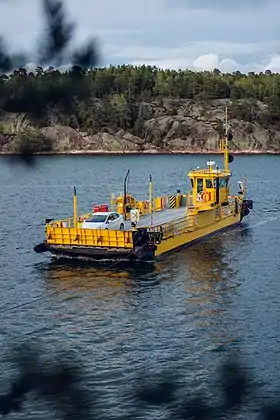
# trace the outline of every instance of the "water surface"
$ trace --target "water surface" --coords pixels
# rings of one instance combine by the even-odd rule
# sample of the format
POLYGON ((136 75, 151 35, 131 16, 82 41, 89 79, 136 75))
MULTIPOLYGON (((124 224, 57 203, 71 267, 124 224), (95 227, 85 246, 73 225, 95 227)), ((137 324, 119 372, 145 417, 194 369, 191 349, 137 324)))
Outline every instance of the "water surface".
MULTIPOLYGON (((278 389, 279 377, 280 288, 279 281, 280 258, 278 245, 280 232, 280 209, 278 169, 280 156, 237 156, 231 166, 234 173, 232 181, 233 186, 246 175, 249 195, 254 201, 255 208, 241 227, 169 256, 152 267, 142 266, 131 268, 115 266, 95 267, 89 265, 78 267, 53 264, 46 254, 37 255, 33 251, 33 246, 44 239, 44 218, 71 216, 73 186, 77 186, 79 210, 83 213, 89 211, 95 203, 107 202, 111 192, 121 192, 126 169, 131 169, 129 190, 140 198, 148 196, 149 174, 153 175, 156 194, 176 193, 176 189, 189 190, 187 174, 194 167, 203 165, 209 157, 203 156, 72 157, 41 157, 33 169, 8 165, 6 158, 1 158, 1 284, 2 290, 0 308, 2 314, 1 331, 1 345, 4 356, 10 342, 24 342, 28 339, 41 340, 46 352, 54 353, 60 348, 80 358, 85 366, 89 383, 96 382, 109 409, 119 415, 131 409, 129 393, 134 380, 137 376, 166 370, 183 375, 194 391, 211 384, 220 363, 231 351, 239 352, 246 360, 259 380, 263 381, 262 392, 270 391, 270 396, 278 389), (43 298, 24 306, 38 297, 43 298), (120 409, 115 412, 115 403, 120 409)), ((29 419, 50 419, 45 403, 37 402, 35 411, 33 405, 27 403, 26 410, 29 419)), ((2 361, 2 390, 5 390, 5 379, 12 372, 6 356, 2 361)))

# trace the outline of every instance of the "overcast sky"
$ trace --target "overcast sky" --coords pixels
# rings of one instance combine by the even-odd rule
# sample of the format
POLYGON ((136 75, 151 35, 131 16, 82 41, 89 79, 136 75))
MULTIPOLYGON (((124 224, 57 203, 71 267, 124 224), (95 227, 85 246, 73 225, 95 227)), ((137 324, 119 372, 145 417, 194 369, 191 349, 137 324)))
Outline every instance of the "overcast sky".
MULTIPOLYGON (((121 64, 125 63, 138 64, 149 64, 167 68, 187 68, 200 70, 218 68, 222 71, 263 71, 267 69, 280 73, 280 0, 79 0, 66 0, 65 5, 71 18, 76 21, 75 43, 80 43, 93 34, 99 41, 102 58, 100 65, 121 64)), ((41 0, 0 0, 0 30, 11 47, 17 49, 31 49, 43 27, 41 0)))

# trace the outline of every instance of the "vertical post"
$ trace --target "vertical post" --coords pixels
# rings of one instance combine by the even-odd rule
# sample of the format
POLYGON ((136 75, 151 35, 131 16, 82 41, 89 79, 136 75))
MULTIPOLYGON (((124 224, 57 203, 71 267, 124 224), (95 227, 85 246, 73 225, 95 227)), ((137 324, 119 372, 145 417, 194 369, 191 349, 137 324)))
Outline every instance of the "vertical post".
POLYGON ((123 213, 124 219, 126 222, 126 209, 127 193, 127 181, 130 171, 131 170, 128 170, 124 180, 124 191, 123 208, 123 213))
POLYGON ((113 193, 111 193, 110 204, 110 210, 113 211, 115 210, 115 194, 113 193))
POLYGON ((74 187, 73 205, 73 209, 74 223, 74 228, 77 228, 77 222, 78 218, 77 211, 77 200, 76 187, 74 187))
POLYGON ((197 178, 195 177, 192 182, 193 182, 193 191, 192 189, 193 195, 193 205, 196 206, 197 206, 197 178))
POLYGON ((153 216, 154 211, 153 200, 154 202, 153 195, 153 184, 152 177, 150 174, 149 191, 149 206, 151 222, 151 226, 153 226, 153 216))

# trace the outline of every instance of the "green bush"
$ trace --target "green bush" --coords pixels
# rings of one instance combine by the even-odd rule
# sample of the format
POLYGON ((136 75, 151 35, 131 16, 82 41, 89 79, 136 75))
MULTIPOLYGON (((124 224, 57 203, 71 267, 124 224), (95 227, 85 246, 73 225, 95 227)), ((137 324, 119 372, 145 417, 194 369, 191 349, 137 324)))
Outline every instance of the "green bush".
POLYGON ((15 153, 24 154, 47 153, 52 151, 52 142, 42 134, 39 130, 37 131, 30 130, 23 133, 18 134, 15 140, 13 149, 15 153))

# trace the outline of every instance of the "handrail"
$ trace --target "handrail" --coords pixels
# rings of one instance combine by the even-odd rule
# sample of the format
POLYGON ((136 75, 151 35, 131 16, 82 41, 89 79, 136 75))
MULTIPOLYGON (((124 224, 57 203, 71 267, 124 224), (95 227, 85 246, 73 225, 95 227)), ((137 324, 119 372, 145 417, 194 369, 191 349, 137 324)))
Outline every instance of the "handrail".
POLYGON ((158 224, 152 227, 150 226, 147 227, 148 231, 153 232, 161 232, 162 234, 162 239, 165 239, 172 236, 181 234, 191 228, 193 228, 194 224, 193 223, 195 219, 195 216, 190 215, 192 216, 185 216, 179 219, 174 220, 160 224, 158 224))
MULTIPOLYGON (((154 197, 153 202, 153 207, 157 213, 157 211, 161 211, 169 207, 169 199, 170 195, 168 196, 160 196, 154 197)), ((51 221, 45 224, 48 226, 55 227, 68 227, 66 228, 74 227, 74 217, 72 216, 68 218, 59 219, 51 221)), ((137 201, 136 206, 140 211, 140 215, 144 216, 149 214, 150 210, 149 201, 137 201)), ((78 220, 78 225, 85 219, 90 217, 91 213, 86 213, 88 214, 79 215, 78 220)), ((182 194, 182 201, 183 199, 187 200, 188 194, 182 194)), ((176 208, 178 208, 178 204, 176 202, 176 208)), ((173 195, 174 198, 177 195, 173 195)), ((184 207, 185 205, 181 206, 184 207)))
MULTIPOLYGON (((187 215, 178 219, 167 222, 153 226, 147 226, 148 231, 153 232, 162 233, 162 239, 166 239, 166 238, 175 236, 188 231, 194 229, 197 224, 197 217, 194 213, 194 215, 187 215)), ((229 202, 229 207, 223 207, 219 209, 221 216, 229 215, 229 213, 233 214, 235 211, 235 205, 234 201, 229 202)))
MULTIPOLYGON (((56 220, 53 220, 48 223, 45 224, 50 227, 65 227, 69 228, 74 227, 74 217, 70 217, 68 218, 56 220)), ((90 217, 91 213, 86 213, 88 214, 85 214, 78 216, 78 225, 86 219, 90 217)))

